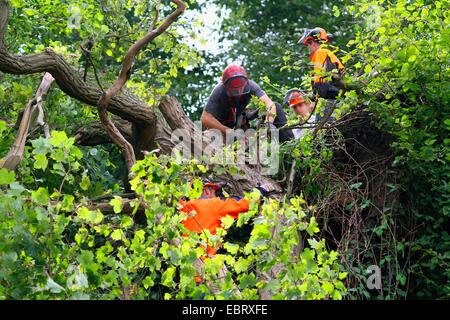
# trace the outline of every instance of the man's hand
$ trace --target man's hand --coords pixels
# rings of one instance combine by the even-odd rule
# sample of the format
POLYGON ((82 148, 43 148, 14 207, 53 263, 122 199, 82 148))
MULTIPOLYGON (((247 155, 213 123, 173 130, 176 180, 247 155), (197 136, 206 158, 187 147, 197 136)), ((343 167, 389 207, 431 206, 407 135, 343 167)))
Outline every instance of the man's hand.
POLYGON ((212 114, 205 111, 203 111, 201 118, 201 122, 203 126, 204 126, 208 129, 216 129, 220 131, 224 134, 229 130, 229 128, 225 126, 216 119, 212 114))
POLYGON ((274 102, 266 95, 264 95, 258 99, 265 103, 267 112, 266 116, 266 120, 273 123, 276 112, 276 106, 274 102))

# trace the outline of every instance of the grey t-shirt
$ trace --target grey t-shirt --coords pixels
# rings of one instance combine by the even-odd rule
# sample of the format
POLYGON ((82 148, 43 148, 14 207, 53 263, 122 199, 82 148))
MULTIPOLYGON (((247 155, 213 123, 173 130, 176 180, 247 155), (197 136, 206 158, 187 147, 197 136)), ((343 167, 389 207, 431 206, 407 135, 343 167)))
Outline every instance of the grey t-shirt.
POLYGON ((232 106, 236 108, 236 112, 238 115, 244 111, 245 107, 249 104, 252 95, 256 96, 257 98, 261 98, 265 93, 260 87, 260 86, 253 81, 249 79, 247 86, 249 86, 248 90, 246 89, 249 93, 242 96, 236 97, 229 97, 226 93, 226 89, 224 85, 220 83, 215 87, 210 96, 208 100, 204 109, 206 112, 210 113, 221 123, 226 126, 233 127, 233 116, 231 110, 232 106))

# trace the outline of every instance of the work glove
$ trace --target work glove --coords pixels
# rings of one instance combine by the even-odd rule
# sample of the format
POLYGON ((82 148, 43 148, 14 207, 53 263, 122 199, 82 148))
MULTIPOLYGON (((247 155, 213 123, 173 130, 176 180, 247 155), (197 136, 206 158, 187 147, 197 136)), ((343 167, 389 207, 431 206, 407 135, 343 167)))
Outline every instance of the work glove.
POLYGON ((250 111, 246 112, 245 116, 247 121, 251 121, 257 118, 258 117, 259 109, 259 108, 253 111, 250 111))

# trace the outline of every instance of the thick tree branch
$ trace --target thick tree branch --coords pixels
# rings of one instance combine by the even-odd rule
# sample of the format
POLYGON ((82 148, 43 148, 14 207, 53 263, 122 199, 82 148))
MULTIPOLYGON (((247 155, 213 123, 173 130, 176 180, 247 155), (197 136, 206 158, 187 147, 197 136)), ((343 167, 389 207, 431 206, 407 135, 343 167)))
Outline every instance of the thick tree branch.
POLYGON ((4 40, 9 20, 9 0, 0 0, 0 46, 5 46, 5 44, 4 40))
MULTIPOLYGON (((43 52, 35 54, 25 55, 13 55, 6 51, 5 47, 0 45, 0 71, 12 74, 32 74, 42 72, 49 72, 54 78, 60 89, 73 98, 92 106, 96 106, 103 92, 98 88, 91 86, 85 83, 77 75, 75 69, 66 62, 62 57, 51 50, 47 49, 43 52)), ((144 103, 129 94, 120 93, 111 98, 108 108, 108 111, 124 119, 140 125, 155 125, 156 117, 152 109, 144 103)))
MULTIPOLYGON (((95 107, 102 95, 102 91, 98 88, 84 83, 78 75, 73 67, 67 63, 61 55, 57 54, 49 48, 42 52, 28 55, 16 55, 9 53, 5 43, 4 37, 6 33, 9 17, 9 0, 0 0, 0 71, 7 73, 20 75, 31 74, 42 72, 49 72, 54 78, 60 89, 71 97, 95 107)), ((119 93, 110 99, 108 107, 108 111, 122 118, 132 122, 138 125, 155 126, 156 122, 156 117, 152 109, 144 103, 131 95, 123 93, 119 93)))
POLYGON ((175 0, 170 0, 177 5, 177 9, 169 15, 157 29, 153 31, 153 24, 145 36, 132 45, 125 56, 119 76, 113 84, 100 99, 98 103, 98 110, 101 122, 111 138, 113 142, 117 145, 124 154, 127 167, 130 172, 132 167, 136 162, 136 156, 130 143, 121 135, 120 131, 115 128, 114 124, 108 116, 107 112, 110 100, 125 84, 130 77, 132 64, 135 57, 140 50, 147 44, 166 30, 183 12, 186 7, 183 1, 175 0))

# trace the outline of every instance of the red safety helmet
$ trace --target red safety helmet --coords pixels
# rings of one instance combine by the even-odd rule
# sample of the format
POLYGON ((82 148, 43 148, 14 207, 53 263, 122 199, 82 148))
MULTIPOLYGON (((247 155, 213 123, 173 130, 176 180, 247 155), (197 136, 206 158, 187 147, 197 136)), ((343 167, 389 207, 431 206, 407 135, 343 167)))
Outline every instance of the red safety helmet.
POLYGON ((331 38, 324 29, 317 27, 318 28, 310 29, 306 29, 302 37, 297 43, 298 44, 303 44, 308 45, 309 40, 318 41, 324 43, 328 43, 332 41, 332 35, 330 34, 331 38))
POLYGON ((247 86, 248 82, 248 77, 246 72, 244 68, 237 65, 234 64, 230 65, 224 70, 222 78, 223 84, 226 88, 227 96, 240 96, 249 93, 249 87, 247 86))

